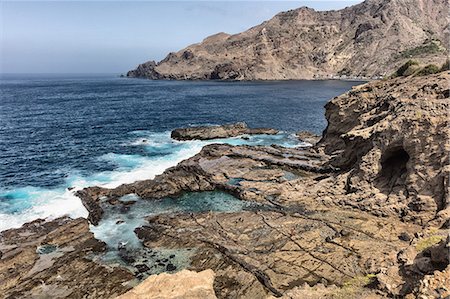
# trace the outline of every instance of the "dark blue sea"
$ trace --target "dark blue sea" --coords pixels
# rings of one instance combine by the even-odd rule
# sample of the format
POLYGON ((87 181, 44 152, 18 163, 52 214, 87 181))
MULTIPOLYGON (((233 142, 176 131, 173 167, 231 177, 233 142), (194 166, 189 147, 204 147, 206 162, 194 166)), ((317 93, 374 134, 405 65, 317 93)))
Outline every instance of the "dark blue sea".
POLYGON ((324 105, 328 100, 348 90, 359 82, 330 81, 238 82, 152 81, 148 80, 120 78, 114 75, 2 75, 0 82, 0 230, 19 226, 25 222, 40 218, 52 218, 67 214, 74 217, 88 215, 79 200, 73 195, 74 191, 87 186, 98 185, 113 187, 138 180, 151 178, 184 159, 194 155, 206 144, 216 142, 235 144, 278 144, 291 147, 302 145, 293 135, 296 131, 307 130, 320 134, 325 127, 324 105), (170 139, 170 130, 185 126, 228 123, 244 120, 250 127, 273 127, 283 132, 274 136, 258 135, 246 140, 239 137, 205 142, 197 141, 178 142, 170 139), (71 192, 67 187, 75 187, 71 192))

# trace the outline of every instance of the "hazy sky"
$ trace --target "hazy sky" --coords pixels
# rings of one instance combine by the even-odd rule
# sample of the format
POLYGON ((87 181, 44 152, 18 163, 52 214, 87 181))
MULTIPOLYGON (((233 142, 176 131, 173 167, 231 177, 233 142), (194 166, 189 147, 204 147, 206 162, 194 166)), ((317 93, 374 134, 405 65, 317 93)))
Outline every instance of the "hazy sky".
POLYGON ((0 0, 0 72, 5 73, 121 73, 133 68, 138 64, 148 60, 161 60, 169 51, 176 51, 190 44, 198 42, 207 36, 218 32, 239 33, 270 18, 278 12, 303 6, 308 6, 318 10, 338 9, 358 3, 363 0, 312 1, 143 1, 16 1, 0 0))

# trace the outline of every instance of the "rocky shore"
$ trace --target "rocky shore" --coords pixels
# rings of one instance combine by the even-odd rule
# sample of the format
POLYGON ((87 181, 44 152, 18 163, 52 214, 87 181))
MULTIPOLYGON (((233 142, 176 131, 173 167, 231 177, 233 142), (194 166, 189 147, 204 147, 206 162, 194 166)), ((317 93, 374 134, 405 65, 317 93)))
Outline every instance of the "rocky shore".
MULTIPOLYGON (((88 211, 90 225, 98 225, 111 208, 126 212, 137 202, 119 200, 124 196, 132 194, 145 201, 157 201, 168 197, 175 198, 191 192, 218 191, 227 193, 247 203, 242 209, 225 212, 174 212, 149 215, 135 232, 145 250, 152 253, 162 249, 177 253, 189 250, 189 271, 146 277, 153 265, 142 262, 142 273, 133 273, 125 264, 129 263, 136 267, 135 258, 123 243, 123 265, 112 266, 104 263, 98 257, 107 250, 105 244, 95 239, 86 220, 63 218, 48 222, 37 220, 22 227, 0 233, 0 294, 5 298, 24 298, 48 295, 52 298, 112 298, 124 294, 121 298, 197 298, 181 291, 196 289, 207 298, 372 298, 395 297, 418 298, 445 298, 450 295, 449 239, 448 234, 450 212, 448 194, 449 170, 449 74, 444 72, 435 75, 378 81, 355 87, 348 92, 331 100, 326 106, 327 127, 320 141, 305 133, 298 133, 300 139, 311 138, 312 147, 286 148, 275 146, 237 146, 214 144, 206 146, 197 155, 178 164, 151 180, 140 181, 110 189, 98 187, 85 188, 77 193, 88 211)), ((176 130, 172 136, 180 140, 214 138, 241 135, 246 126, 238 124, 233 126, 176 130)), ((183 269, 170 268, 166 272, 173 273, 183 269)))

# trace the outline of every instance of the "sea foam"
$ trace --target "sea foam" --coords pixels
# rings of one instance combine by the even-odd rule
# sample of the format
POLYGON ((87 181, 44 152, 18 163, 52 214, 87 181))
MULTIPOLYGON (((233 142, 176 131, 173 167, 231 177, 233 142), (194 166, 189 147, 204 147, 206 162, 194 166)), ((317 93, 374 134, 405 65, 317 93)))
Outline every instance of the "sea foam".
POLYGON ((101 186, 107 188, 114 188, 120 185, 134 182, 140 180, 151 179, 162 173, 168 168, 176 165, 183 160, 191 157, 198 153, 204 145, 215 143, 225 143, 235 145, 249 144, 254 145, 267 145, 276 144, 288 147, 305 146, 306 144, 300 142, 294 136, 285 134, 271 135, 254 135, 244 139, 240 137, 202 141, 176 141, 170 138, 170 132, 135 131, 130 133, 131 139, 125 146, 142 147, 147 155, 110 153, 96 158, 101 162, 115 164, 114 170, 94 173, 87 176, 76 170, 72 170, 67 177, 64 185, 57 188, 50 189, 37 187, 25 187, 8 190, 0 190, 0 230, 19 227, 25 223, 39 218, 46 219, 53 219, 66 215, 73 218, 80 217, 87 217, 88 213, 82 204, 79 198, 74 195, 76 191, 89 186, 101 186))

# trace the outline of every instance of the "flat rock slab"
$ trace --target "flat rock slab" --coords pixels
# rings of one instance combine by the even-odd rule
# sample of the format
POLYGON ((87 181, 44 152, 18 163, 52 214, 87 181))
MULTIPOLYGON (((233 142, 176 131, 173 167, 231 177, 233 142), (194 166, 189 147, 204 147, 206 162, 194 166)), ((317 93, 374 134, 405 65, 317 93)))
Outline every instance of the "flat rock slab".
POLYGON ((177 196, 183 192, 196 192, 201 191, 224 190, 244 200, 266 202, 268 197, 273 197, 273 192, 277 193, 281 183, 318 175, 333 170, 322 165, 327 158, 308 149, 292 149, 272 146, 235 146, 220 144, 213 144, 204 147, 200 153, 180 163, 176 166, 168 169, 162 174, 157 176, 152 180, 139 181, 131 184, 125 184, 113 189, 107 189, 99 187, 89 187, 77 192, 84 205, 89 212, 89 221, 96 226, 102 217, 104 209, 111 205, 125 205, 130 204, 121 202, 119 198, 128 194, 135 194, 144 199, 156 199, 177 196))
POLYGON ((215 289, 218 298, 263 298, 269 295, 280 296, 288 290, 307 284, 312 285, 319 284, 342 286, 360 281, 371 282, 370 274, 379 272, 383 268, 394 265, 396 261, 396 253, 407 244, 396 236, 404 231, 413 232, 419 228, 390 219, 383 219, 354 212, 323 208, 315 211, 290 212, 286 209, 257 210, 231 213, 165 214, 148 218, 148 225, 135 230, 147 247, 188 248, 197 248, 192 258, 191 269, 197 271, 212 269, 216 272, 215 289))
POLYGON ((268 128, 249 128, 246 123, 242 122, 238 122, 238 123, 222 125, 212 126, 201 126, 184 128, 180 128, 176 129, 171 132, 171 137, 176 140, 207 140, 221 138, 225 138, 234 137, 242 135, 261 134, 275 135, 280 131, 268 128))

